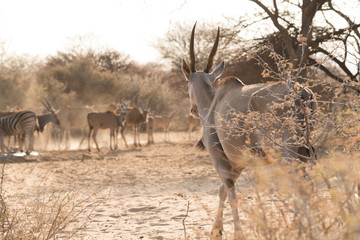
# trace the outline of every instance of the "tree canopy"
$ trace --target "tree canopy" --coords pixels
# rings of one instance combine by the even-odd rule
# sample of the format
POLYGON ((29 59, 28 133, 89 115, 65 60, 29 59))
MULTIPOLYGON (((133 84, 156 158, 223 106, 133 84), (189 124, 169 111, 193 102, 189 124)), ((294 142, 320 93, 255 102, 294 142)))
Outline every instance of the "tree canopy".
POLYGON ((279 39, 283 45, 289 60, 296 67, 312 66, 318 68, 332 78, 342 83, 348 80, 359 83, 360 73, 359 63, 360 59, 360 19, 356 19, 356 14, 353 10, 359 6, 359 3, 353 2, 343 2, 327 0, 305 0, 301 1, 283 0, 275 0, 270 2, 266 2, 257 0, 250 0, 258 6, 257 18, 250 20, 249 24, 257 22, 269 21, 273 26, 275 31, 279 33, 279 39))

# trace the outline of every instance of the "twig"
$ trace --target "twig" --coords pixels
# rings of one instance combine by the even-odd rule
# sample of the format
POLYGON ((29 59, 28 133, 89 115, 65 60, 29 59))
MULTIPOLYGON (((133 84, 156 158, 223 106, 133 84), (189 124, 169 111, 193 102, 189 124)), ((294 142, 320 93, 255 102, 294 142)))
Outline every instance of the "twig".
POLYGON ((1 228, 3 231, 4 234, 5 232, 5 225, 7 221, 7 208, 6 204, 4 200, 3 193, 3 186, 5 167, 5 163, 4 163, 1 170, 1 174, 0 179, 1 179, 0 186, 0 214, 1 224, 1 228))
POLYGON ((186 240, 187 238, 186 228, 185 221, 188 215, 190 202, 188 200, 187 206, 187 210, 185 215, 182 221, 183 225, 184 233, 184 239, 186 240))

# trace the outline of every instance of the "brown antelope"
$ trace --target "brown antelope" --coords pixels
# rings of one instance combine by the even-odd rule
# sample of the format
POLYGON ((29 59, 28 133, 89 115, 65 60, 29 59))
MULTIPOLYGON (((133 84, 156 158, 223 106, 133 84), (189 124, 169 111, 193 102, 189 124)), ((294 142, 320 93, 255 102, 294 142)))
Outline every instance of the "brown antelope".
POLYGON ((110 129, 110 150, 116 150, 118 146, 117 147, 118 128, 121 127, 126 117, 126 114, 128 107, 126 104, 124 111, 119 103, 118 104, 118 108, 121 113, 118 115, 110 111, 97 113, 93 112, 88 114, 87 119, 89 128, 88 139, 88 151, 91 152, 90 142, 91 132, 94 141, 96 145, 97 150, 100 151, 96 138, 97 133, 98 129, 110 129), (114 144, 114 149, 113 147, 114 144))
MULTIPOLYGON (((153 121, 153 126, 152 130, 154 130, 158 128, 163 128, 164 130, 164 140, 166 143, 167 139, 166 137, 168 137, 168 141, 170 141, 170 135, 169 130, 171 122, 176 113, 174 112, 169 116, 154 116, 152 117, 153 121)), ((152 136, 152 133, 151 134, 152 136)))
MULTIPOLYGON (((223 210, 225 201, 228 196, 232 212, 234 224, 235 238, 239 239, 242 235, 238 211, 238 202, 235 192, 235 183, 245 167, 255 167, 270 164, 275 161, 266 154, 267 149, 262 140, 269 134, 282 127, 278 125, 271 125, 263 128, 258 122, 259 132, 245 131, 241 134, 233 130, 247 128, 246 121, 234 116, 246 116, 250 114, 267 114, 271 105, 280 103, 289 93, 288 83, 268 83, 245 85, 238 79, 234 77, 219 81, 225 66, 223 61, 211 71, 219 40, 219 30, 205 69, 197 72, 195 68, 194 37, 196 23, 192 30, 190 41, 190 65, 182 59, 182 70, 188 83, 189 96, 193 114, 199 116, 203 130, 202 143, 208 151, 214 166, 222 182, 219 192, 220 199, 216 219, 211 232, 213 238, 220 238, 223 230, 223 210)), ((315 109, 316 103, 310 90, 302 88, 300 101, 310 109, 315 109)), ((283 111, 276 114, 283 116, 289 112, 283 111)), ((289 144, 286 150, 296 146, 289 144)), ((295 115, 299 117, 305 117, 300 114, 295 115)), ((289 152, 296 154, 296 150, 289 152)))
POLYGON ((121 135, 123 140, 124 140, 126 147, 128 147, 124 134, 125 131, 127 127, 133 127, 134 139, 134 146, 141 146, 140 141, 140 125, 145 122, 146 122, 147 118, 147 115, 149 103, 149 100, 145 108, 141 100, 141 107, 142 111, 140 112, 139 108, 129 107, 127 112, 125 121, 122 127, 121 128, 121 135))
POLYGON ((189 141, 191 141, 191 132, 192 132, 194 128, 199 128, 201 127, 200 120, 200 119, 195 117, 191 114, 189 114, 187 118, 188 129, 189 141))

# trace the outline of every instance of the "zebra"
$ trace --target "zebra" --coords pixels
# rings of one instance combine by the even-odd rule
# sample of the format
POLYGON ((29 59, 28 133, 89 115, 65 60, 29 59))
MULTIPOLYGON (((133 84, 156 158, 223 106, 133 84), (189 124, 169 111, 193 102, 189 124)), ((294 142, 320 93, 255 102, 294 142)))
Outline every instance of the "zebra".
POLYGON ((36 122, 36 114, 31 111, 24 110, 24 111, 17 112, 10 115, 6 116, 0 118, 0 135, 1 153, 4 154, 4 136, 20 135, 20 150, 22 149, 22 145, 25 141, 26 135, 28 138, 28 145, 25 153, 29 156, 32 144, 33 134, 35 130, 36 122))

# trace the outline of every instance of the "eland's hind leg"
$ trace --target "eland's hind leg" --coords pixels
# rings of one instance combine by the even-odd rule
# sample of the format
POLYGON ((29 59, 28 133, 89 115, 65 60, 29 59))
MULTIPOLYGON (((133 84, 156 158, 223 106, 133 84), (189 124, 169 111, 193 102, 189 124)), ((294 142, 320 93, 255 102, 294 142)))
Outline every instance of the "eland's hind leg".
POLYGON ((222 170, 225 176, 221 176, 223 183, 219 189, 219 207, 218 207, 216 219, 211 232, 212 239, 220 239, 223 231, 223 212, 225 201, 228 196, 229 199, 229 203, 231 207, 233 218, 235 230, 235 239, 239 239, 242 234, 239 217, 238 208, 238 202, 235 191, 235 183, 243 169, 234 170, 236 169, 229 170, 222 170))
POLYGON ((218 208, 215 222, 214 222, 211 234, 214 239, 219 238, 221 237, 223 230, 223 216, 224 204, 227 197, 227 194, 224 186, 223 183, 219 189, 219 204, 218 208))
POLYGON ((240 225, 240 221, 238 209, 238 200, 235 192, 235 188, 234 181, 229 182, 229 186, 226 187, 227 192, 228 196, 229 202, 231 209, 233 217, 235 233, 234 235, 235 239, 240 239, 242 236, 242 231, 240 225))

